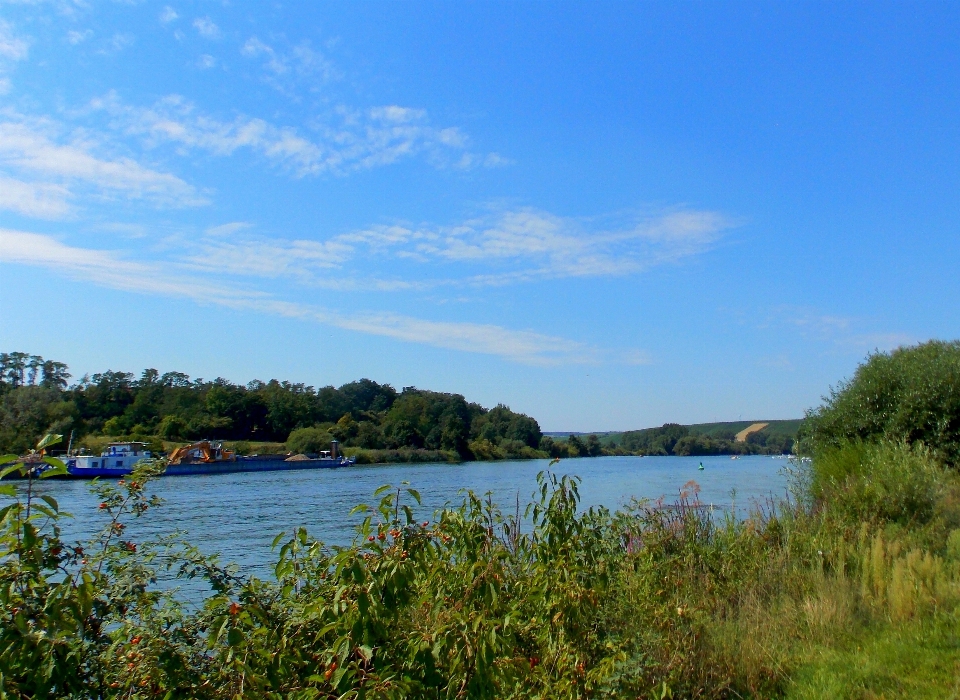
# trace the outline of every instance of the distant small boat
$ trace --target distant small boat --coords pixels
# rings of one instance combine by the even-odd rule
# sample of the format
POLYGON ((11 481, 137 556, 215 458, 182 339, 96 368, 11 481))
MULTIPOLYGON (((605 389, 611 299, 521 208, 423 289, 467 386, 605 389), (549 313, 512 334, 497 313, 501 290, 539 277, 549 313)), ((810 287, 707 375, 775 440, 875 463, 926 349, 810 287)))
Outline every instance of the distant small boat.
POLYGON ((703 470, 705 469, 703 464, 701 461, 699 465, 699 470, 703 470))

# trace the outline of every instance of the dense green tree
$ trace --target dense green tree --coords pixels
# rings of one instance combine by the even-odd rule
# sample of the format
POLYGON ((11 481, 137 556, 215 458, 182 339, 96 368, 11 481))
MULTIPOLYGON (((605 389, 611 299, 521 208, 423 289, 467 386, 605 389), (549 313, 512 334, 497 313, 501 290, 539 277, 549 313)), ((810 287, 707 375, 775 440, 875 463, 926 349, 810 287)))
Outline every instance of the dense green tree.
POLYGON ((916 346, 900 348, 889 353, 873 353, 856 371, 853 377, 834 388, 819 408, 809 412, 802 433, 805 449, 812 451, 838 446, 850 441, 884 438, 924 443, 940 452, 953 464, 960 462, 960 341, 933 341, 916 346))
POLYGON ((593 457, 600 456, 602 453, 602 447, 598 436, 594 434, 588 435, 585 445, 586 455, 593 457))
POLYGON ((538 422, 529 416, 515 413, 505 406, 501 404, 476 418, 472 429, 473 437, 486 439, 497 445, 501 440, 517 440, 532 448, 538 448, 542 436, 538 422))
POLYGON ((674 448, 679 440, 688 435, 688 429, 684 426, 673 423, 668 423, 659 428, 653 428, 636 431, 630 431, 623 433, 620 437, 620 444, 626 451, 646 455, 669 455, 674 453, 674 448))
POLYGON ((318 453, 325 450, 329 450, 334 436, 329 432, 317 427, 307 427, 298 429, 291 432, 286 443, 289 450, 295 453, 318 453))
POLYGON ((571 434, 567 439, 567 448, 569 456, 574 457, 580 457, 585 456, 588 454, 586 445, 579 436, 571 434))
POLYGON ((0 444, 3 452, 23 453, 36 443, 37 437, 49 433, 67 433, 73 424, 75 407, 73 403, 64 399, 63 394, 54 388, 27 385, 17 387, 5 393, 0 400, 0 444))

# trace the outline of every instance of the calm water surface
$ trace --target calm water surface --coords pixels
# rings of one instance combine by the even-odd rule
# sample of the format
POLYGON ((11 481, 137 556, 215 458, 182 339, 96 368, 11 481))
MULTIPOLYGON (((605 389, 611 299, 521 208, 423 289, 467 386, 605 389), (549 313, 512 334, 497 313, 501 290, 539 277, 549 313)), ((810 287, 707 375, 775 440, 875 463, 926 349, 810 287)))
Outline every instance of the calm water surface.
MULTIPOLYGON (((532 499, 537 473, 547 468, 548 460, 529 461, 479 462, 459 464, 367 465, 331 470, 249 473, 164 478, 154 482, 152 489, 165 503, 147 513, 128 534, 134 540, 179 529, 186 532, 187 539, 207 553, 220 552, 222 562, 236 562, 244 572, 266 577, 274 558, 269 545, 279 532, 303 526, 314 536, 330 544, 349 544, 359 517, 348 514, 357 503, 374 504, 373 491, 382 485, 407 481, 422 494, 423 505, 415 510, 420 520, 429 520, 436 508, 460 502, 459 490, 467 488, 481 494, 489 491, 504 511, 513 512, 518 494, 522 506, 532 499)), ((734 503, 739 510, 770 497, 784 497, 787 483, 783 459, 755 456, 732 460, 728 457, 606 457, 565 460, 553 467, 554 472, 581 476, 582 506, 604 505, 614 510, 634 498, 674 498, 685 483, 693 479, 700 485, 702 501, 729 508, 734 503)), ((97 531, 105 522, 87 481, 49 481, 39 487, 57 499, 62 509, 75 515, 62 525, 67 540, 84 539, 97 531)))

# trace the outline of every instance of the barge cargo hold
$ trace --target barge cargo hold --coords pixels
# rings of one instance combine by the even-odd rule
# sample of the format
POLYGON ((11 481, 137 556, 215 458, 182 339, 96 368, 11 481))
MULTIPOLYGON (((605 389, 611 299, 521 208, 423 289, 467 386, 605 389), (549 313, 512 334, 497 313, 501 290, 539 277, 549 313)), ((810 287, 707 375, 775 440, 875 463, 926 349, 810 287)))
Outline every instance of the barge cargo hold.
MULTIPOLYGON (((217 443, 204 442, 177 449, 173 454, 162 476, 177 476, 250 472, 282 471, 337 468, 354 464, 356 460, 336 454, 336 445, 332 453, 326 452, 315 458, 306 457, 290 458, 283 455, 237 456, 217 443)), ((118 442, 109 444, 106 450, 98 456, 88 455, 63 457, 69 476, 75 478, 115 478, 129 475, 140 461, 153 458, 143 442, 118 442)))

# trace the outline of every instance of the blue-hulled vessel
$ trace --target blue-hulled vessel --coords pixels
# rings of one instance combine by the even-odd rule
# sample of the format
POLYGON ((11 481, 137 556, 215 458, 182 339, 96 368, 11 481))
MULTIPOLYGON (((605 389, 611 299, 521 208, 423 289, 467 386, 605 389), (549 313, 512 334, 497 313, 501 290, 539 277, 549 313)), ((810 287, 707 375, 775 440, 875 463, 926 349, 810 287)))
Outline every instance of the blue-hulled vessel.
MULTIPOLYGON (((355 458, 348 458, 339 454, 338 443, 333 443, 331 451, 325 451, 315 456, 297 455, 292 457, 284 455, 270 455, 238 456, 218 442, 202 441, 174 450, 162 475, 169 476, 268 471, 282 471, 340 467, 355 464, 355 458)), ((129 475, 139 461, 153 458, 146 442, 111 442, 99 456, 87 455, 68 456, 63 458, 70 476, 76 478, 115 478, 129 475)))

